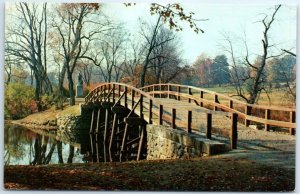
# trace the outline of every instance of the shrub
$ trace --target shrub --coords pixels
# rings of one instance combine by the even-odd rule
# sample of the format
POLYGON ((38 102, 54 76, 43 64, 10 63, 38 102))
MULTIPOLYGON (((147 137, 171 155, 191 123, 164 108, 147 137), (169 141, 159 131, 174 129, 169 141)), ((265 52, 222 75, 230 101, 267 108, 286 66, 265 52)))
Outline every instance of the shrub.
POLYGON ((4 89, 6 89, 5 94, 5 111, 4 111, 6 120, 7 119, 19 119, 38 111, 37 104, 34 99, 35 95, 35 91, 33 87, 20 83, 11 83, 4 89))

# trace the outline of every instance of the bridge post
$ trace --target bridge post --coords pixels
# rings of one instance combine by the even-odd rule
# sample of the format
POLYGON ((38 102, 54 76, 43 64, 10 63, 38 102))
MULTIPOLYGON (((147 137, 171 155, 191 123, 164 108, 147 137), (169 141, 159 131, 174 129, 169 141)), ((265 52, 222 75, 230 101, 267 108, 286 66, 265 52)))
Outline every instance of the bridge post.
POLYGON ((216 103, 219 103, 218 99, 218 95, 216 93, 214 96, 214 102, 215 102, 214 106, 214 110, 217 111, 218 107, 217 109, 216 103))
POLYGON ((141 93, 140 98, 140 118, 143 119, 144 118, 143 113, 143 96, 141 93))
MULTIPOLYGON (((162 85, 158 86, 160 87, 159 91, 161 92, 162 90, 162 85)), ((160 98, 162 98, 162 95, 160 92, 159 96, 160 94, 160 98)))
MULTIPOLYGON (((188 88, 188 94, 191 95, 192 95, 191 88, 188 88)), ((191 103, 191 98, 189 96, 188 102, 191 103)))
POLYGON ((152 124, 152 109, 153 103, 151 98, 149 101, 149 122, 147 123, 152 124))
POLYGON ((134 105, 135 91, 134 90, 130 91, 132 92, 132 103, 130 104, 132 104, 131 108, 135 107, 134 106, 134 105))
POLYGON ((115 102, 115 84, 112 84, 112 89, 113 89, 112 93, 113 99, 112 98, 114 104, 115 102))
POLYGON ((247 119, 247 115, 250 115, 251 109, 246 103, 245 110, 245 115, 246 113, 245 119, 245 126, 248 127, 250 123, 249 119, 248 121, 247 119))
POLYGON ((163 105, 159 105, 159 124, 162 125, 163 123, 163 117, 162 119, 163 115, 163 105))
POLYGON ((212 113, 208 112, 207 115, 207 125, 206 138, 211 139, 212 124, 212 113))
MULTIPOLYGON (((290 121, 291 123, 295 123, 296 113, 293 111, 291 111, 290 114, 290 121)), ((289 131, 291 135, 295 135, 295 128, 289 128, 289 131)))
POLYGON ((172 128, 175 129, 176 129, 176 122, 175 124, 176 120, 176 110, 174 107, 172 110, 172 128))
POLYGON ((177 100, 180 101, 180 86, 177 86, 177 91, 178 93, 177 100))
MULTIPOLYGON (((270 118, 270 109, 266 109, 265 112, 265 119, 269 120, 270 118)), ((268 131, 270 130, 270 125, 269 124, 265 124, 265 130, 268 131)))
POLYGON ((125 108, 128 108, 127 99, 127 87, 125 85, 124 93, 125 91, 124 98, 125 104, 125 108))
POLYGON ((188 133, 191 133, 192 129, 192 111, 188 111, 188 123, 187 130, 188 128, 188 133))
POLYGON ((121 87, 122 86, 118 85, 118 97, 122 96, 121 95, 121 87))
POLYGON ((233 102, 230 98, 229 103, 229 108, 232 109, 233 107, 233 102))
MULTIPOLYGON (((201 89, 200 94, 200 98, 203 99, 204 95, 204 93, 201 89)), ((200 106, 203 107, 203 101, 201 99, 200 106)))
POLYGON ((237 140, 238 136, 237 131, 237 122, 238 114, 236 113, 232 113, 232 115, 231 120, 232 118, 231 126, 230 141, 231 149, 237 149, 237 140))
MULTIPOLYGON (((107 94, 110 94, 111 86, 112 85, 108 84, 108 91, 109 93, 107 94)), ((108 99, 108 102, 110 102, 110 98, 108 97, 107 101, 108 99)))

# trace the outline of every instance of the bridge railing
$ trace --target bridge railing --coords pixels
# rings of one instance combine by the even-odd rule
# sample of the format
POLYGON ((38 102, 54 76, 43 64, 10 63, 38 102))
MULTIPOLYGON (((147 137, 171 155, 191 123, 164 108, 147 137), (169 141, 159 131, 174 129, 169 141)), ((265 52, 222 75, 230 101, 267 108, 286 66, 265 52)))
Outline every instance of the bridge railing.
MULTIPOLYGON (((131 110, 128 116, 129 117, 133 111, 141 118, 145 120, 150 124, 155 123, 161 125, 168 125, 175 129, 178 128, 185 130, 189 133, 193 133, 193 130, 198 131, 196 128, 192 118, 193 116, 193 110, 188 110, 186 113, 188 114, 183 118, 176 117, 176 113, 183 110, 175 107, 177 106, 172 107, 172 110, 168 112, 164 106, 155 96, 156 90, 152 90, 152 93, 149 93, 150 91, 145 92, 132 86, 120 83, 103 83, 97 87, 92 91, 85 97, 85 104, 93 103, 110 102, 120 104, 125 107, 131 110)), ((221 113, 231 118, 231 125, 229 133, 230 144, 232 149, 236 149, 237 145, 237 122, 238 114, 234 112, 228 113, 221 113)), ((198 108, 197 112, 201 112, 206 114, 207 123, 206 128, 206 137, 211 140, 212 128, 212 115, 217 114, 221 114, 214 111, 204 109, 200 110, 198 108)), ((171 95, 179 97, 186 97, 190 100, 197 100, 190 96, 176 95, 173 91, 169 90, 169 92, 165 93, 157 93, 160 95, 167 95, 170 97, 171 95)))
POLYGON ((155 84, 153 85, 146 86, 140 89, 154 97, 163 98, 172 98, 180 101, 185 100, 189 102, 189 103, 194 102, 197 106, 203 107, 214 110, 220 110, 225 111, 231 113, 235 113, 239 116, 237 117, 244 122, 245 126, 249 126, 251 122, 264 124, 265 130, 269 131, 271 126, 275 126, 289 129, 290 134, 294 135, 295 133, 296 124, 295 122, 296 110, 291 108, 278 107, 272 106, 265 106, 249 104, 225 95, 204 89, 191 86, 182 85, 174 84, 155 84))

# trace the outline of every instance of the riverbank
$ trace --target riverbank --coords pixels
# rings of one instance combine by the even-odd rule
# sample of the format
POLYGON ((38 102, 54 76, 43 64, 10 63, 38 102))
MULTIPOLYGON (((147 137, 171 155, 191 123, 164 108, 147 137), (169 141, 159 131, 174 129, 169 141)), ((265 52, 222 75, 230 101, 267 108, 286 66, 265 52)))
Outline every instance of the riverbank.
POLYGON ((212 157, 205 157, 186 160, 171 160, 149 161, 114 163, 63 164, 42 166, 5 166, 4 171, 4 185, 5 189, 16 190, 58 190, 105 190, 114 191, 118 190, 125 191, 220 191, 291 191, 295 190, 295 169, 290 169, 282 168, 278 166, 269 166, 244 158, 230 158, 219 155, 212 157))
POLYGON ((53 108, 40 112, 32 114, 22 119, 18 120, 13 120, 9 121, 10 123, 20 125, 28 128, 37 129, 47 130, 48 131, 57 130, 60 124, 60 123, 57 122, 59 118, 63 118, 71 116, 71 117, 75 116, 80 116, 80 106, 78 105, 72 106, 66 105, 63 110, 57 110, 53 108))

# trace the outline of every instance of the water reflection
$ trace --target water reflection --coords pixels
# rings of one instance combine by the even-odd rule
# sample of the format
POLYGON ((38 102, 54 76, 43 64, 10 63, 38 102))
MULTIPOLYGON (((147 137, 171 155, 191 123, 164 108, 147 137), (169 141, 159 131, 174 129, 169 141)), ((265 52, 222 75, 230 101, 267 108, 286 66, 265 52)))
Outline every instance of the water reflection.
POLYGON ((5 165, 36 165, 43 164, 66 163, 70 163, 74 162, 78 163, 87 162, 84 159, 84 155, 80 152, 81 145, 75 142, 69 143, 65 143, 56 139, 54 134, 44 134, 46 133, 39 134, 32 131, 19 126, 13 125, 5 125, 4 138, 5 149, 4 154, 4 161, 5 165))

